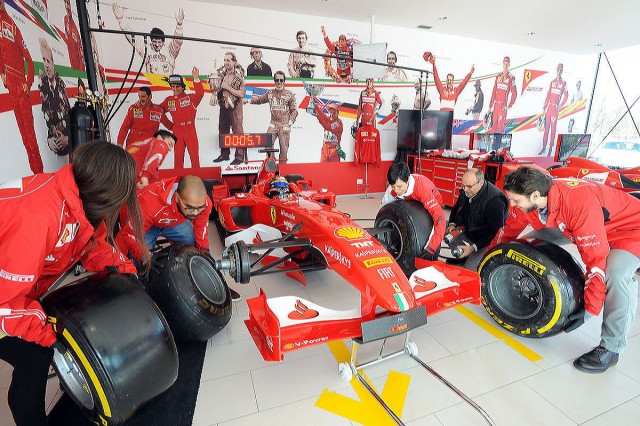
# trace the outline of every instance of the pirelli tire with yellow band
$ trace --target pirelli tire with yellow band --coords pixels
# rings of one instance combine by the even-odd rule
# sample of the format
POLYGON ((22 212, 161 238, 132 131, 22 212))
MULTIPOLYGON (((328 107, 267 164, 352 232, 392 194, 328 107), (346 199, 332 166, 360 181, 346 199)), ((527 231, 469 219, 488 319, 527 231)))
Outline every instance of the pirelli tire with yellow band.
POLYGON ((562 331, 567 324, 568 316, 580 309, 583 305, 584 280, 581 268, 569 253, 555 244, 547 242, 538 242, 530 243, 523 240, 498 245, 485 255, 478 268, 482 283, 481 295, 483 305, 492 318, 505 329, 520 336, 536 338, 550 336, 562 331))
POLYGON ((377 234, 376 237, 395 259, 408 277, 416 270, 415 263, 415 258, 421 255, 433 228, 433 220, 422 204, 413 200, 399 200, 385 205, 378 211, 375 221, 375 228, 391 228, 391 232, 377 234))
POLYGON ((99 425, 108 426, 119 425, 132 416, 141 405, 162 393, 174 384, 178 373, 178 355, 174 339, 167 323, 157 306, 140 285, 120 274, 100 274, 86 277, 59 289, 46 296, 41 302, 56 332, 64 342, 68 352, 61 354, 55 350, 53 364, 62 386, 76 404, 83 408, 91 421, 99 425))
POLYGON ((157 304, 166 318, 175 337, 182 341, 206 341, 225 327, 231 319, 232 307, 229 289, 221 273, 216 269, 210 258, 194 247, 176 243, 154 254, 154 267, 150 273, 146 288, 148 293, 157 304))

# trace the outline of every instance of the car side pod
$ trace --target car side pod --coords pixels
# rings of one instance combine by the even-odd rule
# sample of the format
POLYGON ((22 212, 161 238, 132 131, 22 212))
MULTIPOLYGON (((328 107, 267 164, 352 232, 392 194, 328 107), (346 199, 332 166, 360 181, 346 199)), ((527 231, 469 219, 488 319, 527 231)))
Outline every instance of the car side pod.
MULTIPOLYGON (((463 303, 480 303, 480 281, 477 273, 435 261, 433 262, 417 259, 416 264, 420 269, 414 272, 409 280, 416 300, 417 307, 403 312, 394 312, 384 311, 376 313, 376 309, 368 309, 369 314, 363 315, 360 307, 345 311, 338 311, 323 307, 310 301, 290 296, 267 298, 266 293, 261 288, 259 296, 247 300, 249 311, 249 319, 245 320, 245 324, 263 358, 267 361, 282 361, 287 352, 340 339, 357 339, 363 343, 403 334, 426 323, 426 314, 431 315, 463 303)), ((370 301, 363 296, 362 305, 370 305, 370 301)))

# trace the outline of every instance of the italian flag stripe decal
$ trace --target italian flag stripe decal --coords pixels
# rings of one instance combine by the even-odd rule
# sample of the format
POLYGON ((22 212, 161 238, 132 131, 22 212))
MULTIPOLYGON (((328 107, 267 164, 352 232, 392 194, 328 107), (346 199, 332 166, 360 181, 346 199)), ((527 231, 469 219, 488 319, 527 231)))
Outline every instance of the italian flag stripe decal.
POLYGON ((403 293, 397 293, 393 295, 395 300, 399 306, 399 310, 402 312, 407 310, 408 308, 408 304, 405 297, 403 293))

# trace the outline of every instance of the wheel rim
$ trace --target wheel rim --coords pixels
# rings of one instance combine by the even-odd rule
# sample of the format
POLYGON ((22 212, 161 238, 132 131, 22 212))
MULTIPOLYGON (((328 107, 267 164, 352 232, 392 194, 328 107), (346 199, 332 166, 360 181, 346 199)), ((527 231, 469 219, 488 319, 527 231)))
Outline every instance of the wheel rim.
POLYGON ((191 258, 189 266, 192 280, 194 284, 200 292, 209 301, 214 304, 222 304, 226 299, 226 289, 224 284, 217 272, 213 268, 210 262, 204 258, 197 256, 191 258))
POLYGON ((60 380, 78 403, 83 406, 86 410, 93 410, 94 406, 94 402, 93 397, 90 391, 89 383, 85 378, 77 362, 70 352, 66 350, 65 354, 61 354, 55 349, 53 360, 55 370, 60 380))
POLYGON ((401 232, 396 223, 388 219, 383 219, 377 226, 381 228, 388 227, 392 228, 392 232, 387 232, 380 234, 376 237, 386 250, 393 256, 395 260, 398 260, 403 252, 403 241, 401 232))
POLYGON ((488 293, 497 308, 509 316, 516 319, 524 320, 535 317, 543 308, 542 295, 542 289, 532 274, 527 270, 519 266, 513 265, 501 265, 492 272, 488 281, 488 293))

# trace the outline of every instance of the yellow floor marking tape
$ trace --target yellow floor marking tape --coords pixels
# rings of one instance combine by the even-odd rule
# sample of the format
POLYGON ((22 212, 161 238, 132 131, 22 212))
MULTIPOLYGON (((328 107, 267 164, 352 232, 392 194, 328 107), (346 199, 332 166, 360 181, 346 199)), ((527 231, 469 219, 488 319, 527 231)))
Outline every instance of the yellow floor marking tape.
POLYGON ((453 309, 463 315, 490 334, 499 339, 504 340, 505 344, 513 348, 517 352, 532 362, 536 362, 542 359, 543 357, 534 351, 512 337, 506 332, 503 331, 492 323, 490 323, 467 308, 462 306, 458 306, 453 309))
MULTIPOLYGON (((395 423, 385 410, 355 377, 349 382, 359 398, 355 399, 325 389, 316 402, 316 406, 340 416, 364 425, 378 426, 395 425, 395 423)), ((406 400, 410 379, 410 375, 394 371, 390 371, 384 386, 381 396, 384 401, 397 415, 401 414, 406 400)), ((327 344, 338 363, 350 361, 350 352, 346 344, 342 341, 335 341, 327 344)), ((366 375, 360 372, 367 382, 375 389, 366 375)))

